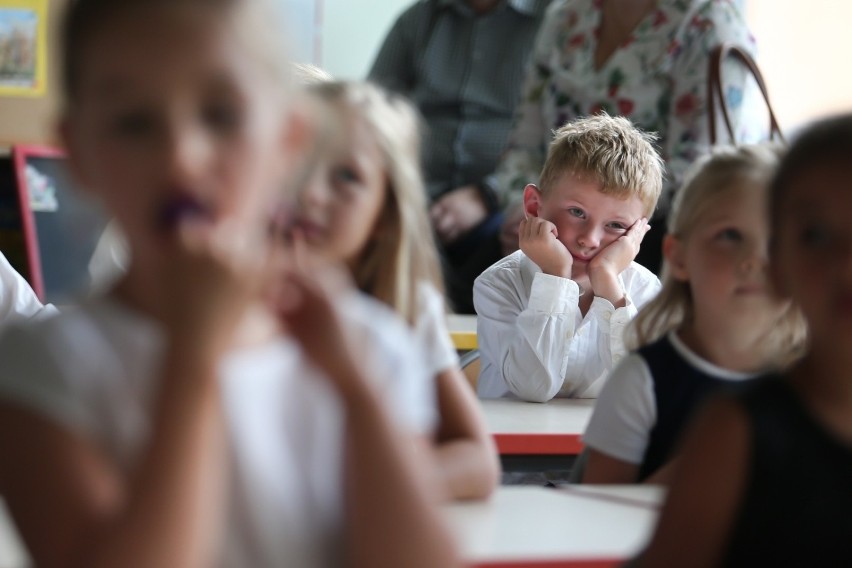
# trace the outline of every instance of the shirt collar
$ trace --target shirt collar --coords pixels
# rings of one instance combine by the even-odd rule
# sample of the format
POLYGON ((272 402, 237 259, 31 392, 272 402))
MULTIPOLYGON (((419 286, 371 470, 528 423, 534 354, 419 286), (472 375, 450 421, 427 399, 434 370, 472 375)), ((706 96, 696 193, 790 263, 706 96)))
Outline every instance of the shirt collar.
MULTIPOLYGON (((505 0, 506 3, 517 12, 530 16, 534 16, 544 13, 548 2, 547 0, 505 0)), ((457 9, 468 10, 470 9, 466 0, 438 0, 439 7, 442 8, 453 6, 457 9)))

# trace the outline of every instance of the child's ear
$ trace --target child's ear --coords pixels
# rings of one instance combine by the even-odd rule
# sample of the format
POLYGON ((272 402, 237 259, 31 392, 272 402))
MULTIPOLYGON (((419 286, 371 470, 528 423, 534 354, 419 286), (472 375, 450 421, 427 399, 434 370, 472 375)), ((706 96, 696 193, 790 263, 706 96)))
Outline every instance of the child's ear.
POLYGON ((669 269, 669 273, 678 281, 689 281, 689 274, 686 265, 686 252, 683 242, 675 236, 671 234, 666 234, 663 239, 662 248, 663 255, 669 269))
POLYGON ((524 211, 527 217, 539 217, 541 208, 542 198, 541 192, 537 186, 533 184, 527 184, 524 189, 523 200, 524 211))

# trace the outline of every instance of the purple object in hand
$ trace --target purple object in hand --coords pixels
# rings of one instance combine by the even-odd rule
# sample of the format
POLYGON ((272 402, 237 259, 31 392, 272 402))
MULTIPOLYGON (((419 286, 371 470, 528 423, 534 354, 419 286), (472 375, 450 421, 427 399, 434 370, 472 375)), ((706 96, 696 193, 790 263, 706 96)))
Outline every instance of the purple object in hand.
POLYGON ((159 223, 162 228, 168 230, 174 229, 182 219, 193 216, 209 217, 209 212, 207 208, 196 199, 185 195, 181 195, 170 199, 165 203, 161 209, 159 217, 159 223))

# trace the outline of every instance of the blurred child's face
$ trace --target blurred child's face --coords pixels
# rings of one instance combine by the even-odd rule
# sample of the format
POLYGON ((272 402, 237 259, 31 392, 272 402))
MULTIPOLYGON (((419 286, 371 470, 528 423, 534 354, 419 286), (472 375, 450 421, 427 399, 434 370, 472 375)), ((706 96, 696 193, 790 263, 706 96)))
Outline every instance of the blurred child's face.
POLYGON ((573 256, 572 279, 582 283, 588 280, 587 269, 590 261, 605 248, 627 232, 634 223, 644 216, 644 205, 638 197, 632 195, 626 199, 602 193, 602 183, 585 177, 579 177, 571 173, 566 173, 547 191, 541 193, 537 209, 529 212, 553 223, 557 229, 559 240, 573 256))
POLYGON ((334 262, 343 262, 352 267, 356 265, 363 250, 375 234, 377 221, 387 198, 387 180, 382 153, 367 125, 353 113, 341 112, 340 117, 341 130, 324 156, 300 196, 294 227, 300 230, 309 249, 314 253, 334 262))
POLYGON ((221 12, 204 9, 159 7, 119 12, 93 36, 84 49, 77 97, 62 127, 73 164, 86 186, 99 195, 126 232, 135 262, 154 255, 172 240, 173 232, 164 221, 164 211, 175 202, 187 205, 214 225, 227 220, 252 231, 261 227, 260 217, 283 173, 282 157, 288 152, 280 86, 264 74, 262 65, 255 61, 221 12))
POLYGON ((764 192, 744 181, 724 192, 712 202, 698 219, 684 240, 669 236, 664 248, 672 275, 679 280, 688 282, 692 295, 696 319, 707 318, 711 321, 748 321, 753 329, 762 329, 761 324, 770 325, 778 319, 789 304, 779 299, 770 284, 768 270, 768 250, 769 234, 764 192))
POLYGON ((773 278, 780 291, 788 294, 801 308, 807 321, 812 345, 824 347, 834 345, 842 349, 848 349, 848 341, 852 336, 852 211, 852 165, 834 165, 810 169, 792 180, 778 212, 773 259, 773 278))

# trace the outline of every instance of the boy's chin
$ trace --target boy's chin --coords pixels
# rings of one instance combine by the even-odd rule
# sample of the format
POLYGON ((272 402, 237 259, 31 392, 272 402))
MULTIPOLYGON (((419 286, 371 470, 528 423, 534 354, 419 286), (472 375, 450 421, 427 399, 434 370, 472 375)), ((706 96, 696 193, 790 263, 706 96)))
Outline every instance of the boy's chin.
POLYGON ((585 266, 579 268, 575 266, 572 270, 571 279, 579 284, 583 288, 587 290, 590 289, 590 282, 585 266))

